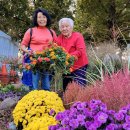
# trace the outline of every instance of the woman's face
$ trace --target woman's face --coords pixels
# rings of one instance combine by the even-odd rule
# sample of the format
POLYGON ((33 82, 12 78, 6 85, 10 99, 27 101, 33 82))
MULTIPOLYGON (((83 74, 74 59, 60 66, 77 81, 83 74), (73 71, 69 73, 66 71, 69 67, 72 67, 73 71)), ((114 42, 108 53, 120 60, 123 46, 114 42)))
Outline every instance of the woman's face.
POLYGON ((37 17, 37 21, 38 25, 43 27, 47 25, 47 17, 46 16, 41 13, 43 12, 38 12, 37 17))
POLYGON ((70 37, 72 33, 73 29, 67 21, 63 21, 60 26, 60 30, 63 36, 64 35, 66 37, 70 37))

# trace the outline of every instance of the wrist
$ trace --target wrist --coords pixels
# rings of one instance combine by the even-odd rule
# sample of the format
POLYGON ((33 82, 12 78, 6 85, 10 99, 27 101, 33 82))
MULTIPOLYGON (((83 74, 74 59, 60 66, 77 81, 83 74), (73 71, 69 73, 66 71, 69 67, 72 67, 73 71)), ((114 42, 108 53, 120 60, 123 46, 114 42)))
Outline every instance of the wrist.
POLYGON ((75 60, 78 60, 78 57, 74 55, 73 56, 75 60))

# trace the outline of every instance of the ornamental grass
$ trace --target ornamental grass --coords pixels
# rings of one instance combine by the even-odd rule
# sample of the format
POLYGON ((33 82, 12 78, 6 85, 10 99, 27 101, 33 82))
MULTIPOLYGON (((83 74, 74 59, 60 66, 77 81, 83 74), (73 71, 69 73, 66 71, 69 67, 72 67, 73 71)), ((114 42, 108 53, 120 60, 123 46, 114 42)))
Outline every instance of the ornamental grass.
MULTIPOLYGON (((43 127, 48 127, 49 123, 55 124, 56 122, 51 118, 54 118, 56 113, 63 111, 64 109, 62 101, 55 92, 51 92, 42 90, 35 90, 30 92, 21 99, 18 103, 13 111, 13 116, 14 122, 18 129, 21 130, 23 129, 28 130, 30 129, 31 125, 28 124, 32 123, 35 119, 35 123, 34 123, 38 129, 34 129, 36 130, 40 130, 42 126, 43 127), (40 125, 42 123, 45 125, 40 125)), ((33 126, 32 124, 32 129, 30 130, 33 130, 33 126)))
POLYGON ((104 74, 104 80, 102 81, 97 81, 96 80, 95 85, 86 86, 85 88, 81 88, 81 87, 74 83, 68 85, 68 88, 64 94, 63 99, 66 108, 66 106, 71 106, 74 102, 79 101, 89 101, 93 99, 101 100, 103 102, 107 104, 108 109, 111 109, 117 111, 122 107, 125 106, 130 103, 130 75, 128 71, 126 70, 122 71, 118 71, 118 72, 111 75, 110 76, 106 74, 105 76, 104 74))

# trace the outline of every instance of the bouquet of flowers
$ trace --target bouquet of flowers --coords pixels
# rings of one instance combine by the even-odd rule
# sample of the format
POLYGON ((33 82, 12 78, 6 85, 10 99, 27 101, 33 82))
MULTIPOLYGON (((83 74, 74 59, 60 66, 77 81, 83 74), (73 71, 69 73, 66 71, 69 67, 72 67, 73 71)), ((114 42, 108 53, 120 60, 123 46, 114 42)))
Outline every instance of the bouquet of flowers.
POLYGON ((55 71, 59 73, 65 74, 70 73, 71 69, 71 67, 74 63, 74 56, 72 56, 68 53, 67 52, 63 47, 59 46, 55 43, 51 43, 51 46, 42 51, 36 51, 36 52, 31 58, 30 56, 31 63, 27 64, 25 67, 26 69, 30 69, 35 73, 37 71, 41 71, 39 72, 46 71, 55 71))

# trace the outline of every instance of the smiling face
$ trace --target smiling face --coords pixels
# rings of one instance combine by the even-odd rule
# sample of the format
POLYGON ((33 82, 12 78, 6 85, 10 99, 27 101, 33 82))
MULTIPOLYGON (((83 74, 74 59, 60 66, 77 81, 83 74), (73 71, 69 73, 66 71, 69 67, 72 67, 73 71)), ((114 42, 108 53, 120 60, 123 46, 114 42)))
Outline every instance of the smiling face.
POLYGON ((63 36, 64 35, 66 37, 70 37, 72 33, 73 29, 69 23, 70 22, 64 21, 62 21, 60 27, 59 28, 63 36))
POLYGON ((46 16, 41 13, 43 12, 38 12, 37 16, 37 20, 38 26, 40 26, 45 27, 47 24, 47 17, 46 16))

